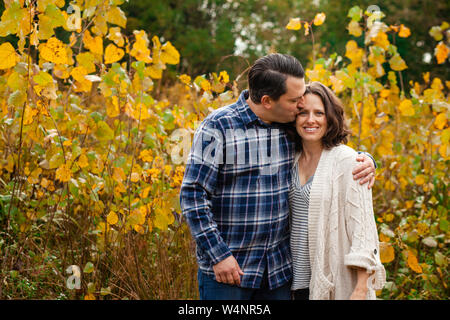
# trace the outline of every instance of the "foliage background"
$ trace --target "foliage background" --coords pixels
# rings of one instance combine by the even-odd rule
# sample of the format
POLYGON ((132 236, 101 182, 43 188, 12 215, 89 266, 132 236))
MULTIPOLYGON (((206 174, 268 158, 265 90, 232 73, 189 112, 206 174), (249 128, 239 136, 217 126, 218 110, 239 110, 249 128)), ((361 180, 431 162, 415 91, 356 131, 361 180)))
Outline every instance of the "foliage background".
POLYGON ((374 154, 380 167, 373 193, 383 261, 387 270, 388 284, 378 294, 379 299, 448 299, 448 177, 449 159, 448 94, 449 46, 448 3, 441 1, 428 5, 422 1, 394 1, 380 7, 382 14, 365 11, 373 3, 342 1, 168 1, 78 0, 71 3, 63 0, 6 0, 0 3, 0 231, 0 298, 6 299, 198 299, 194 247, 187 227, 180 215, 178 195, 184 171, 183 162, 196 126, 211 110, 232 102, 245 86, 246 70, 255 58, 273 51, 292 53, 306 66, 308 81, 321 81, 335 90, 343 101, 353 134, 350 146, 374 154))

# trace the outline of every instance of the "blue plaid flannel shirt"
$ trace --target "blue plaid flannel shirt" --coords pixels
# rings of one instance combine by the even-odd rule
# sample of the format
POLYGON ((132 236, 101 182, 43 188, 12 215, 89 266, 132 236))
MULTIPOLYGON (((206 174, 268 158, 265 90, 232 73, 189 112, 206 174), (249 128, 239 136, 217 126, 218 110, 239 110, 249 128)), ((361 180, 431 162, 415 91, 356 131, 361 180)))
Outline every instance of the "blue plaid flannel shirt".
POLYGON ((283 124, 266 124, 255 115, 246 102, 248 90, 241 92, 238 102, 216 110, 205 118, 195 133, 192 147, 187 163, 180 194, 181 207, 197 246, 196 254, 199 268, 208 275, 214 278, 213 265, 231 255, 235 257, 244 273, 241 279, 241 288, 259 288, 265 270, 267 267, 268 285, 271 290, 288 282, 292 277, 292 265, 289 244, 289 217, 288 194, 290 175, 295 153, 293 142, 288 137, 283 124))

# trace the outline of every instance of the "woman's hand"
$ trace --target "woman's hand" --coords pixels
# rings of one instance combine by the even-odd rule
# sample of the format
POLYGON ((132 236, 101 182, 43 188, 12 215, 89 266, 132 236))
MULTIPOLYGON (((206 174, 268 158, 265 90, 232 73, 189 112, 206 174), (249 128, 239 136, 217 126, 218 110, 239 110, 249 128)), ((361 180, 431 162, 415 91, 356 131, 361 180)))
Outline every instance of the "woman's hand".
POLYGON ((371 274, 367 273, 366 269, 358 267, 355 267, 357 274, 357 283, 355 288, 351 296, 350 295, 350 300, 366 300, 366 296, 368 291, 367 282, 370 275, 371 274))
POLYGON ((353 292, 351 296, 350 295, 350 300, 366 300, 367 291, 367 287, 366 289, 362 288, 356 287, 353 292))

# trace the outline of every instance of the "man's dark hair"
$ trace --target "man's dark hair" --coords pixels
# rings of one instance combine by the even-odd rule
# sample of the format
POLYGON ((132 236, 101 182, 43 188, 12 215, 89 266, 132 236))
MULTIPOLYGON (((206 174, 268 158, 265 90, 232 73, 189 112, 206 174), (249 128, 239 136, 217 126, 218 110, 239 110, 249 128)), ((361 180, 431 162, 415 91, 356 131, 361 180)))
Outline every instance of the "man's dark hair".
POLYGON ((248 77, 249 94, 251 99, 254 103, 260 103, 263 96, 267 95, 271 98, 276 101, 287 91, 286 84, 286 80, 289 75, 298 78, 304 78, 304 70, 300 62, 294 57, 286 54, 274 53, 263 57, 255 61, 249 72, 248 77))

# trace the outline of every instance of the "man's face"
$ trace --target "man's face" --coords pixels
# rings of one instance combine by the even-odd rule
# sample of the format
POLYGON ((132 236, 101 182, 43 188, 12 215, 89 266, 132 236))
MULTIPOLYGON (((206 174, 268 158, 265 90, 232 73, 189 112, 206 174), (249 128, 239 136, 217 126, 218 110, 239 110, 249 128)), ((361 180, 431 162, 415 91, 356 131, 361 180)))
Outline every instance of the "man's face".
POLYGON ((280 96, 279 100, 274 102, 272 110, 272 115, 273 121, 281 123, 287 123, 295 121, 296 117, 299 113, 300 108, 303 104, 303 97, 306 89, 305 84, 304 78, 298 78, 290 76, 286 79, 286 93, 280 96))

